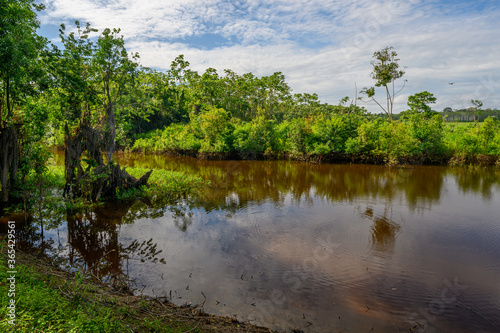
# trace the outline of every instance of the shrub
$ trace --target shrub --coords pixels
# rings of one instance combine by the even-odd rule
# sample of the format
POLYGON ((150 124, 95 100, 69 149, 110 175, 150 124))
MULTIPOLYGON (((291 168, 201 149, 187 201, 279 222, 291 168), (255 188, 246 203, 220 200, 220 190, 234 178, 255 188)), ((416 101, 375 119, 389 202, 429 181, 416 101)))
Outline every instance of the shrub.
POLYGON ((274 150, 274 132, 273 121, 265 119, 265 117, 261 116, 254 119, 250 122, 243 123, 236 127, 234 131, 234 148, 239 151, 243 158, 248 157, 248 155, 263 154, 267 151, 274 150))

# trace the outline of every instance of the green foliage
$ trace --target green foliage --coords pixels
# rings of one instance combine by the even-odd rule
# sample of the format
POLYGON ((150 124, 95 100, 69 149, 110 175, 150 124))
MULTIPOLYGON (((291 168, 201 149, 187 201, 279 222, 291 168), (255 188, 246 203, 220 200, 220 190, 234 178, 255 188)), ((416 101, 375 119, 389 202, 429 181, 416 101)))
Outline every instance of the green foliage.
MULTIPOLYGON (((156 204, 168 203, 181 197, 187 195, 195 194, 196 193, 209 184, 209 182, 204 180, 198 176, 187 175, 181 172, 169 171, 162 169, 154 169, 149 179, 149 186, 138 189, 124 191, 117 193, 117 198, 120 200, 134 200, 140 198, 145 198, 156 204)), ((128 168, 127 170, 129 174, 135 177, 139 177, 146 173, 149 169, 139 168, 128 168)))
POLYGON ((359 126, 357 138, 351 138, 347 140, 346 147, 346 152, 350 154, 369 154, 382 157, 390 164, 396 163, 399 161, 406 161, 411 157, 422 153, 421 141, 418 137, 420 128, 416 127, 416 123, 408 122, 386 121, 382 119, 363 123, 359 126))
POLYGON ((312 156, 324 156, 332 154, 347 154, 369 160, 374 157, 376 161, 384 160, 389 163, 421 163, 425 161, 433 162, 455 156, 468 157, 476 157, 480 155, 499 155, 499 122, 494 118, 488 118, 483 124, 464 126, 445 124, 441 115, 437 114, 429 118, 429 114, 421 112, 409 113, 399 121, 390 121, 386 118, 371 117, 361 113, 337 114, 304 118, 294 118, 277 123, 262 116, 247 122, 236 120, 229 121, 225 112, 219 109, 212 109, 195 117, 191 123, 172 125, 161 132, 156 132, 148 138, 144 137, 136 141, 134 148, 146 151, 176 151, 180 153, 187 151, 209 153, 236 152, 244 159, 285 156, 302 159, 312 156), (224 142, 224 150, 219 149, 216 142, 224 142))
POLYGON ((382 118, 378 118, 373 121, 367 122, 362 123, 357 130, 357 137, 352 137, 347 140, 346 145, 346 153, 351 154, 370 154, 374 152, 379 146, 378 142, 381 135, 381 127, 385 125, 386 121, 382 118))
POLYGON ((39 93, 45 84, 43 65, 38 57, 48 41, 36 33, 39 26, 36 11, 43 10, 45 6, 36 4, 31 0, 0 0, 0 125, 12 120, 15 106, 22 104, 25 98, 39 93), (37 82, 36 86, 31 82, 37 82))
POLYGON ((380 130, 380 136, 378 142, 378 146, 373 153, 383 155, 388 163, 393 163, 399 159, 407 159, 413 155, 419 153, 418 146, 419 142, 408 129, 406 124, 398 122, 391 122, 387 123, 384 123, 380 130))
POLYGON ((244 158, 254 156, 257 154, 261 154, 274 151, 274 130, 273 126, 274 122, 272 120, 268 120, 263 116, 256 118, 249 122, 245 122, 235 127, 234 134, 234 147, 240 154, 244 158))
POLYGON ((496 108, 494 109, 489 108, 483 109, 477 109, 473 107, 462 109, 458 109, 454 110, 450 107, 446 107, 441 113, 447 122, 472 122, 475 120, 480 122, 484 121, 487 117, 493 117, 500 118, 500 110, 496 108))
POLYGON ((482 112, 481 108, 483 105, 482 101, 478 100, 471 100, 471 104, 473 105, 474 117, 474 121, 476 121, 476 116, 481 114, 482 112))
POLYGON ((345 143, 348 139, 347 124, 341 116, 333 116, 326 119, 321 118, 315 121, 311 127, 312 133, 312 138, 311 138, 309 151, 315 154, 327 154, 333 152, 343 152, 345 147, 345 143))
POLYGON ((401 60, 397 58, 397 53, 393 51, 393 47, 386 47, 380 51, 376 51, 373 55, 374 60, 371 63, 373 67, 372 77, 376 82, 376 87, 386 86, 391 83, 395 80, 402 77, 405 73, 404 70, 399 69, 398 61, 401 60))
POLYGON ((455 124, 448 124, 444 132, 444 139, 445 143, 452 155, 461 158, 476 158, 480 155, 487 155, 500 156, 500 121, 496 118, 488 118, 482 123, 471 123, 463 125, 455 124))
POLYGON ((418 153, 426 155, 443 154, 445 153, 445 148, 443 144, 443 122, 442 117, 438 114, 436 114, 429 119, 429 114, 424 112, 425 113, 416 113, 408 115, 405 121, 409 126, 410 132, 413 138, 415 138, 418 142, 418 153))
POLYGON ((286 120, 274 126, 274 141, 275 151, 279 156, 287 152, 291 151, 290 140, 288 139, 289 135, 290 127, 290 121, 286 120))
POLYGON ((204 111, 192 119, 193 127, 200 130, 202 141, 200 149, 201 152, 205 152, 224 153, 232 150, 234 125, 230 121, 230 116, 226 111, 226 110, 209 106, 206 111, 204 111))
POLYGON ((306 147, 310 140, 309 140, 312 133, 311 128, 311 119, 297 118, 291 120, 289 126, 287 134, 287 139, 289 143, 289 152, 293 155, 304 153, 306 152, 306 147))
POLYGON ((403 115, 402 119, 407 115, 411 114, 420 113, 424 114, 425 118, 429 119, 438 112, 433 111, 428 104, 432 104, 436 102, 436 99, 433 94, 427 91, 422 91, 424 92, 417 93, 408 97, 408 100, 407 104, 410 109, 401 113, 403 115))

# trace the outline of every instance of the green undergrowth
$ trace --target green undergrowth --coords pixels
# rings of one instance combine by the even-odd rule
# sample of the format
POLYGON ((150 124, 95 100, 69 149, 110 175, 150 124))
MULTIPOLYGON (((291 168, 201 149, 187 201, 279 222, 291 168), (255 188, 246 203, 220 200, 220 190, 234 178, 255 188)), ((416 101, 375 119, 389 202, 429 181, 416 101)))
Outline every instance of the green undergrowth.
POLYGON ((188 124, 173 124, 161 131, 157 130, 135 141, 132 150, 148 153, 169 153, 219 159, 236 158, 247 159, 280 158, 316 161, 328 161, 397 164, 439 164, 466 165, 470 164, 487 165, 497 164, 500 156, 500 121, 494 117, 490 117, 481 122, 462 124, 445 122, 440 114, 428 115, 419 113, 406 115, 399 120, 392 121, 364 114, 323 114, 300 118, 286 119, 280 122, 260 117, 247 121, 231 118, 229 114, 222 109, 211 108, 191 118, 188 124))
POLYGON ((195 332, 199 331, 177 321, 166 319, 156 314, 150 302, 141 302, 134 299, 129 302, 127 298, 115 296, 101 287, 88 283, 79 276, 69 279, 61 272, 46 271, 44 275, 32 266, 24 263, 16 263, 15 292, 15 326, 12 326, 7 315, 7 304, 11 301, 8 295, 9 285, 5 282, 8 276, 6 264, 7 258, 4 249, 0 255, 0 299, 2 305, 0 309, 0 332, 91 332, 184 332, 188 331, 195 332))

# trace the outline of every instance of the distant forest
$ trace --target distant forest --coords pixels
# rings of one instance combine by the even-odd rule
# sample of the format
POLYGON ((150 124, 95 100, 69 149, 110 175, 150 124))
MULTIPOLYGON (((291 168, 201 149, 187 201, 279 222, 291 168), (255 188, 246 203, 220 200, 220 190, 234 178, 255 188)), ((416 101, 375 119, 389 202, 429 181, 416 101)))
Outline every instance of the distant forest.
MULTIPOLYGON (((438 114, 441 114, 446 122, 472 122, 477 121, 482 122, 489 117, 496 117, 500 120, 500 110, 496 108, 493 109, 487 108, 483 110, 476 111, 474 108, 460 109, 453 110, 452 108, 446 107, 438 114)), ((397 121, 400 117, 400 114, 395 114, 393 118, 397 121)), ((379 116, 385 117, 386 115, 384 113, 380 113, 379 116)))

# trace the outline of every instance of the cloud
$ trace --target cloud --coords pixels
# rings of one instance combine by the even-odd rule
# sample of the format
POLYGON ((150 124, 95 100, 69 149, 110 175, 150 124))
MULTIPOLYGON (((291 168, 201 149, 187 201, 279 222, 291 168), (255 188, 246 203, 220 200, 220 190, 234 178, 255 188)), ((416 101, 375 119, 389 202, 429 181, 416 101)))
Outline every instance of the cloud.
MULTIPOLYGON (((283 72, 294 92, 316 92, 324 102, 335 103, 346 95, 353 97, 355 83, 359 89, 372 84, 370 63, 373 52, 389 45, 394 46, 400 57, 402 65, 407 66, 405 78, 409 83, 397 101, 396 110, 405 110, 407 96, 425 90, 434 93, 439 101, 434 108, 439 109, 449 106, 456 108, 463 107, 471 96, 485 101, 485 107, 498 107, 500 103, 499 91, 500 69, 496 56, 500 50, 497 33, 500 29, 500 11, 496 2, 486 1, 475 3, 460 0, 455 2, 414 0, 405 2, 389 0, 357 0, 349 2, 326 0, 294 0, 282 1, 258 0, 240 1, 218 0, 171 0, 167 2, 151 0, 114 0, 110 1, 88 0, 75 1, 65 0, 46 1, 47 7, 41 22, 49 24, 69 23, 76 18, 101 30, 106 27, 121 27, 129 51, 140 52, 143 65, 166 70, 177 55, 184 54, 194 70, 202 71, 211 66, 221 71, 228 68, 238 73, 252 72, 257 75, 269 75, 277 71, 283 72), (457 82, 451 87, 447 82, 457 82)), ((376 105, 366 104, 369 111, 380 112, 376 105)))

